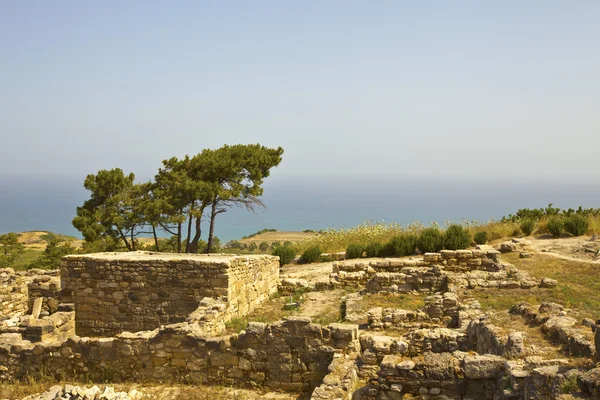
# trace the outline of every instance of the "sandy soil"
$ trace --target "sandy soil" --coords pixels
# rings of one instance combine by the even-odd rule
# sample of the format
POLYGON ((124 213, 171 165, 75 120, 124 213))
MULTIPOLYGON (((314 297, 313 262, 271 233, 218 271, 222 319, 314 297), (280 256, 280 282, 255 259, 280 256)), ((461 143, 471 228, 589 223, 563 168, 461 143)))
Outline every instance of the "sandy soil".
POLYGON ((238 240, 242 243, 248 244, 254 243, 259 244, 266 241, 270 243, 276 241, 284 242, 287 241, 293 242, 297 242, 309 239, 318 236, 318 234, 313 232, 275 231, 277 232, 267 232, 245 239, 238 240))
POLYGON ((569 260, 578 260, 582 261, 600 263, 599 250, 600 252, 600 239, 587 236, 580 237, 558 238, 558 239, 543 237, 527 237, 526 239, 530 241, 534 249, 538 252, 543 252, 546 254, 569 260))

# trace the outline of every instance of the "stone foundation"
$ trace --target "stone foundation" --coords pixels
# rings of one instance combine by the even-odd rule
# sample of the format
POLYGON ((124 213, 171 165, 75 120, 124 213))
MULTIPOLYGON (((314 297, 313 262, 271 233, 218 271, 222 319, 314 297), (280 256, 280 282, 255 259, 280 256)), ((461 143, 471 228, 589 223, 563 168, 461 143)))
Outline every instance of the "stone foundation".
POLYGON ((223 318, 224 322, 249 313, 276 291, 279 275, 278 257, 256 255, 248 256, 198 255, 139 252, 124 253, 108 253, 68 256, 64 258, 61 267, 61 285, 63 292, 75 305, 77 334, 81 336, 112 336, 124 331, 134 332, 154 329, 164 325, 182 322, 200 306, 200 302, 206 298, 218 299, 227 305, 223 318))
POLYGON ((309 319, 289 318, 276 324, 250 323, 247 330, 237 335, 207 338, 199 334, 197 326, 185 323, 166 326, 159 330, 134 333, 123 333, 111 338, 85 338, 73 337, 62 343, 43 343, 34 345, 26 341, 8 341, 0 335, 0 364, 7 367, 1 379, 22 379, 27 376, 34 378, 51 375, 59 379, 71 379, 78 375, 101 380, 109 377, 114 382, 149 380, 164 380, 241 386, 253 384, 287 391, 311 390, 322 383, 335 354, 358 349, 358 327, 354 325, 332 324, 326 327, 311 323, 309 319))

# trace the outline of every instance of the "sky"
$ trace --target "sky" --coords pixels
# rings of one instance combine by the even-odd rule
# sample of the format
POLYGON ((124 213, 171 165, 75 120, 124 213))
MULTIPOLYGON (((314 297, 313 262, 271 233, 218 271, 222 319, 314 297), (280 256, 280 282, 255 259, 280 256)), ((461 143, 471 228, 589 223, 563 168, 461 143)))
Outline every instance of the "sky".
POLYGON ((57 0, 50 2, 0 2, 0 178, 81 178, 98 170, 119 167, 144 179, 152 177, 164 159, 236 143, 256 143, 285 149, 282 164, 272 173, 278 177, 369 176, 524 178, 554 180, 597 178, 600 143, 600 2, 595 0, 559 1, 351 1, 126 1, 78 2, 57 0))

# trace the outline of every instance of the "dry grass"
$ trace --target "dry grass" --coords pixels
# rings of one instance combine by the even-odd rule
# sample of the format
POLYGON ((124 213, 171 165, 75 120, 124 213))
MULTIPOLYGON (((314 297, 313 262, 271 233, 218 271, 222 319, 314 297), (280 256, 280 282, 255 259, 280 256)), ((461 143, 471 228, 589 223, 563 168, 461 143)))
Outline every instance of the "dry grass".
MULTIPOLYGON (((517 254, 510 253, 503 255, 503 259, 536 277, 549 277, 558 281, 557 287, 550 289, 539 289, 539 298, 559 303, 569 308, 577 309, 585 317, 596 319, 600 308, 600 298, 598 294, 600 290, 600 265, 587 262, 567 260, 537 252, 532 258, 521 259, 517 254)), ((533 289, 531 293, 537 293, 533 289)))

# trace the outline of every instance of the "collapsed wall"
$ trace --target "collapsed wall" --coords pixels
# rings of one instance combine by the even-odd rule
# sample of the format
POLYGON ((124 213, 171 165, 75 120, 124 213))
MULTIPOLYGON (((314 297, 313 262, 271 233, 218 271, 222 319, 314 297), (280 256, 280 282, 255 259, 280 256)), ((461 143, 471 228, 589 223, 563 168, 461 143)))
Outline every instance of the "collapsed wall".
POLYGON ((0 366, 6 366, 5 370, 0 369, 0 380, 7 380, 53 376, 57 379, 70 379, 79 376, 102 380, 109 378, 113 382, 149 380, 175 380, 193 383, 206 383, 232 386, 257 385, 290 391, 311 390, 322 383, 335 354, 358 349, 358 325, 331 324, 327 327, 312 323, 308 318, 288 318, 282 321, 269 325, 262 323, 249 323, 248 328, 240 334, 209 338, 198 334, 196 325, 184 323, 166 326, 158 330, 133 333, 126 332, 111 338, 81 338, 74 336, 63 342, 47 342, 33 344, 26 341, 0 342, 0 366))
POLYGON ((262 255, 241 256, 231 255, 220 255, 172 254, 145 252, 125 253, 106 253, 66 256, 61 263, 61 282, 63 302, 74 302, 76 315, 76 333, 81 336, 113 336, 124 331, 134 332, 155 329, 163 325, 182 322, 200 306, 203 298, 218 299, 227 305, 221 317, 225 323, 232 318, 242 316, 252 311, 278 289, 279 265, 277 257, 262 255))

